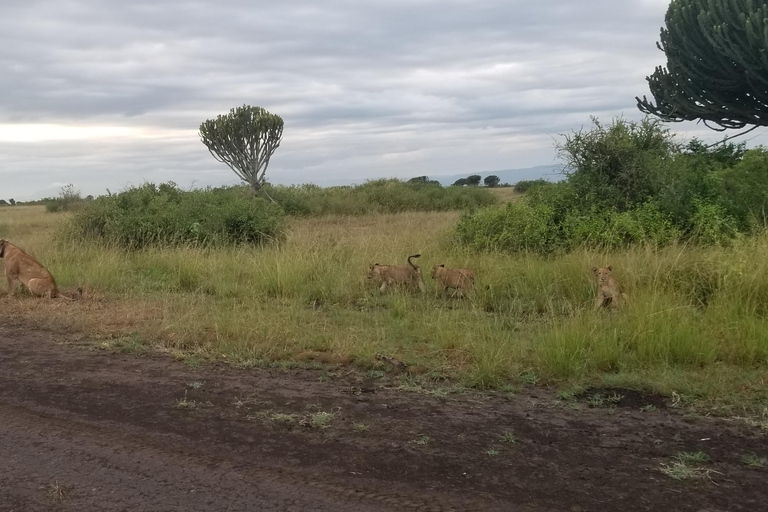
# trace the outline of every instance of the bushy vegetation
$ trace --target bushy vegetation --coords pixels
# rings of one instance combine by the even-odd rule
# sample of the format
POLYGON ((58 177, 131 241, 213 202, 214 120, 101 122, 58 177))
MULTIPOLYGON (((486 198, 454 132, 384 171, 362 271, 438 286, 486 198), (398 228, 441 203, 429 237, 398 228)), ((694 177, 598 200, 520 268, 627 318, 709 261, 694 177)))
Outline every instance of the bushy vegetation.
POLYGON ((535 180, 522 180, 517 182, 514 186, 515 191, 521 193, 525 193, 530 189, 535 186, 545 186, 553 183, 543 179, 537 179, 535 180))
POLYGON ((268 186, 266 189, 271 197, 283 208, 287 215, 310 216, 330 214, 349 215, 358 215, 372 213, 397 213, 411 211, 446 211, 468 209, 496 204, 499 200, 493 193, 480 187, 442 187, 439 183, 423 180, 404 182, 394 179, 386 179, 367 182, 357 186, 341 186, 324 188, 314 185, 286 186, 268 186))
POLYGON ((569 251, 580 246, 614 249, 635 244, 665 245, 676 240, 685 240, 697 243, 727 245, 739 236, 752 234, 765 227, 768 202, 768 152, 763 147, 746 151, 743 145, 725 144, 710 149, 695 139, 686 145, 679 144, 659 122, 647 119, 637 123, 619 119, 607 127, 595 120, 591 130, 577 132, 567 137, 558 149, 567 163, 567 179, 561 183, 531 187, 523 200, 502 207, 488 208, 465 214, 457 225, 459 240, 466 245, 481 250, 528 251, 544 254, 569 251))
POLYGON ((100 197, 83 205, 74 216, 69 227, 69 234, 79 238, 100 240, 123 248, 136 249, 150 246, 191 245, 257 244, 282 238, 283 212, 277 205, 256 197, 243 187, 237 187, 184 191, 171 182, 159 185, 148 183, 138 187, 132 187, 120 193, 100 197))
MULTIPOLYGON (((74 185, 70 184, 62 187, 59 197, 51 198, 46 198, 40 201, 45 205, 46 209, 49 213, 74 211, 80 208, 83 204, 84 200, 81 196, 80 191, 75 189, 74 185)), ((31 205, 35 203, 27 203, 31 205)))

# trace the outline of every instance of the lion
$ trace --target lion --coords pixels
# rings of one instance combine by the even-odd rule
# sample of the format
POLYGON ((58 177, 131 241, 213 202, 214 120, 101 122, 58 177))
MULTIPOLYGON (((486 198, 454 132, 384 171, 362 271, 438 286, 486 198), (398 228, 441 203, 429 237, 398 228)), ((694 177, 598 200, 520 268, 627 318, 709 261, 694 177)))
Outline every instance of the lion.
POLYGON ((376 279, 381 283, 380 292, 384 293, 388 286, 417 286, 422 293, 426 293, 426 288, 423 281, 421 269, 411 261, 411 259, 420 257, 420 254, 414 254, 407 258, 408 264, 404 265, 386 265, 375 263, 369 266, 368 275, 368 279, 376 279))
POLYGON ((460 298, 465 297, 475 282, 475 274, 472 270, 459 268, 451 269, 446 268, 444 264, 432 266, 431 278, 439 280, 441 288, 441 295, 444 300, 448 290, 453 289, 452 297, 458 294, 460 298))
POLYGON ((618 311, 620 303, 627 300, 627 295, 622 292, 618 283, 612 274, 612 266, 606 267, 595 267, 592 269, 597 281, 597 290, 594 309, 597 311, 602 307, 610 307, 612 311, 618 311))
POLYGON ((54 298, 60 297, 70 300, 74 300, 61 294, 58 289, 54 277, 42 264, 19 248, 6 240, 0 238, 0 258, 5 258, 5 273, 8 283, 8 296, 12 295, 18 283, 23 283, 35 296, 54 298))

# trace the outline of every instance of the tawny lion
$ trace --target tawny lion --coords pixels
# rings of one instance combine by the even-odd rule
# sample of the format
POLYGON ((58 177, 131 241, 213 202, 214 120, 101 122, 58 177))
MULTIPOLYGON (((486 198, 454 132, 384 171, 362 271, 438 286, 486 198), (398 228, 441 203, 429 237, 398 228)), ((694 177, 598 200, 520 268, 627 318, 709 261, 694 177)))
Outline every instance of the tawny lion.
POLYGON ((627 295, 622 292, 618 283, 612 274, 612 266, 606 267, 594 267, 593 269, 597 282, 597 290, 594 309, 598 310, 602 307, 610 307, 613 311, 617 311, 621 303, 627 300, 627 295))
POLYGON ((426 288, 423 281, 421 269, 411 261, 411 259, 420 257, 420 254, 415 254, 408 257, 408 264, 404 265, 384 265, 376 263, 369 266, 368 279, 376 279, 381 283, 380 292, 383 293, 388 286, 417 286, 422 293, 426 292, 426 288))
POLYGON ((35 295, 53 298, 60 297, 71 300, 70 298, 60 294, 53 276, 42 264, 19 248, 4 239, 0 239, 0 258, 5 258, 5 273, 8 283, 8 296, 12 295, 18 283, 22 283, 35 295))
POLYGON ((453 289, 452 297, 458 294, 459 297, 465 297, 475 283, 475 275, 472 270, 459 268, 451 269, 445 268, 445 265, 441 264, 432 266, 431 278, 439 280, 441 288, 441 295, 444 300, 448 290, 453 289))

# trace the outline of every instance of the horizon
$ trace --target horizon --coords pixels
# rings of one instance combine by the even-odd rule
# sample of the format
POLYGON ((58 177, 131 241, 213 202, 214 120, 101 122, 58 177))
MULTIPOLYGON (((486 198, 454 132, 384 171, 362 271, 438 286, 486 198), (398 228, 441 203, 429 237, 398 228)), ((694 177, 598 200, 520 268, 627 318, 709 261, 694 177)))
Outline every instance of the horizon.
MULTIPOLYGON (((181 186, 221 186, 240 182, 232 171, 212 157, 197 136, 200 123, 244 104, 263 107, 285 119, 285 135, 270 164, 267 179, 282 184, 474 173, 552 165, 559 161, 553 143, 562 135, 590 126, 590 118, 641 120, 635 97, 649 94, 645 77, 667 61, 656 46, 669 2, 665 0, 588 0, 576 4, 535 5, 519 0, 467 0, 373 3, 324 2, 321 6, 302 0, 287 5, 258 2, 188 4, 75 0, 66 3, 7 1, 0 6, 0 58, 5 66, 0 88, 5 100, 0 107, 0 197, 24 197, 71 183, 88 196, 141 183, 174 181, 181 186)), ((723 135, 694 122, 668 125, 683 138, 697 137, 710 143, 723 135)), ((746 140, 752 145, 768 144, 768 130, 760 130, 746 140)))

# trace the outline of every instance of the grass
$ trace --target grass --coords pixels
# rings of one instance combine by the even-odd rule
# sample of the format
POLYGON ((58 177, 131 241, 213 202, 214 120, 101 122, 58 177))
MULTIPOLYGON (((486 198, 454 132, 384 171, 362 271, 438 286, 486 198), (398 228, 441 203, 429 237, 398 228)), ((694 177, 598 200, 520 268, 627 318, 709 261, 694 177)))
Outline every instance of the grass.
POLYGON ((517 438, 514 432, 508 430, 504 432, 501 436, 501 441, 505 443, 512 444, 517 443, 517 438))
POLYGON ((661 468, 661 472, 676 480, 685 480, 709 477, 714 471, 702 466, 710 461, 709 456, 703 452, 699 451, 695 452, 678 452, 669 463, 662 463, 661 468))
POLYGON ((53 483, 48 485, 47 489, 47 493, 50 499, 57 502, 62 501, 70 495, 71 488, 63 485, 57 481, 53 483))
POLYGON ((413 442, 414 444, 421 445, 426 445, 432 442, 432 438, 426 435, 419 435, 413 442))
POLYGON ((312 428, 319 429, 324 429, 330 427, 330 423, 334 418, 334 414, 330 412, 323 411, 319 411, 309 415, 302 423, 307 426, 312 428))
POLYGON ((753 454, 746 454, 741 457, 742 463, 747 466, 754 469, 762 469, 768 467, 768 457, 764 457, 753 454))
POLYGON ((82 285, 91 300, 69 303, 22 297, 0 300, 6 314, 35 319, 44 326, 82 331, 97 337, 122 339, 121 350, 139 352, 149 347, 167 351, 193 363, 218 358, 243 367, 307 365, 292 358, 306 352, 328 354, 328 360, 351 361, 377 379, 390 370, 377 356, 384 355, 407 364, 406 371, 419 372, 419 378, 401 381, 401 387, 444 397, 454 387, 520 389, 524 386, 554 385, 562 389, 620 387, 686 397, 686 403, 719 409, 729 414, 752 418, 768 405, 768 260, 754 256, 768 251, 768 235, 740 241, 730 248, 675 245, 662 249, 637 247, 615 254, 581 249, 559 257, 468 252, 451 243, 451 230, 459 213, 448 212, 290 218, 286 243, 259 249, 243 247, 204 249, 184 247, 129 252, 55 238, 67 214, 46 214, 43 207, 0 208, 0 228, 6 237, 46 263, 65 292, 82 285), (403 291, 381 295, 365 277, 369 263, 404 263, 406 255, 419 253, 429 292, 424 296, 403 291), (441 301, 428 272, 432 264, 474 268, 479 281, 469 300, 441 301), (620 313, 592 312, 592 267, 609 265, 631 300, 620 313))

